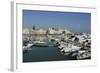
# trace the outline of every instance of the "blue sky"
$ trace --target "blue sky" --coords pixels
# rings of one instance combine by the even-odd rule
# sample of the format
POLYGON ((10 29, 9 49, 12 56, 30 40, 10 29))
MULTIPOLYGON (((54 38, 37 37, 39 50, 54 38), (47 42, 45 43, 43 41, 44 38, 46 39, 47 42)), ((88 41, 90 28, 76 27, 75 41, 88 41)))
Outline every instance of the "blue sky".
POLYGON ((69 12, 63 12, 49 11, 43 11, 29 10, 23 10, 23 28, 35 26, 39 28, 43 28, 56 27, 67 28, 73 32, 90 32, 91 30, 91 14, 89 13, 83 13, 69 12))

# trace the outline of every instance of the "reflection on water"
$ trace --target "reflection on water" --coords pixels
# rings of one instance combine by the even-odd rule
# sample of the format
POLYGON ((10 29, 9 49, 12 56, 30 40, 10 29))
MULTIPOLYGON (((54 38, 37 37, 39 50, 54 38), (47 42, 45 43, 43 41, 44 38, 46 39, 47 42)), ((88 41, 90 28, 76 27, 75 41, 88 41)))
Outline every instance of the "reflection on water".
POLYGON ((76 60, 76 58, 75 57, 71 57, 62 55, 58 49, 59 48, 53 47, 33 47, 32 50, 31 50, 27 53, 23 54, 23 62, 33 62, 46 61, 53 61, 66 60, 76 60))

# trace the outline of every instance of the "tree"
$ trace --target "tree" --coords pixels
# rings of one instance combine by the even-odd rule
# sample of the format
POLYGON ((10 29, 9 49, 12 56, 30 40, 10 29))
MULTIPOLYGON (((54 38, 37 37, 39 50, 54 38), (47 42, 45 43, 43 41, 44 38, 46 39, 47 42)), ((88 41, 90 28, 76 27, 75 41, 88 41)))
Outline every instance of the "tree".
POLYGON ((47 28, 46 35, 50 34, 49 33, 49 30, 47 28))
POLYGON ((62 31, 62 34, 66 34, 66 31, 62 31))
POLYGON ((35 28, 37 27, 33 26, 33 30, 37 29, 35 28))

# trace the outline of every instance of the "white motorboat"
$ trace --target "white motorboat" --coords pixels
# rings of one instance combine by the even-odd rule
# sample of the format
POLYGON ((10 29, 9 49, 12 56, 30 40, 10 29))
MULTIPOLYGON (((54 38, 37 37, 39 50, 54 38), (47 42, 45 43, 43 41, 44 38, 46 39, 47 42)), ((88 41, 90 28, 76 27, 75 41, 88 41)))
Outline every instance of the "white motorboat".
POLYGON ((71 52, 75 52, 80 50, 80 47, 74 46, 72 45, 71 47, 67 47, 67 46, 61 48, 63 49, 59 50, 64 54, 67 55, 71 53, 71 52))
POLYGON ((88 51, 84 50, 80 50, 79 52, 78 50, 78 54, 77 59, 81 59, 90 58, 91 57, 91 53, 88 51))
POLYGON ((34 45, 30 43, 28 43, 27 46, 23 46, 23 51, 26 50, 31 50, 31 47, 34 45))

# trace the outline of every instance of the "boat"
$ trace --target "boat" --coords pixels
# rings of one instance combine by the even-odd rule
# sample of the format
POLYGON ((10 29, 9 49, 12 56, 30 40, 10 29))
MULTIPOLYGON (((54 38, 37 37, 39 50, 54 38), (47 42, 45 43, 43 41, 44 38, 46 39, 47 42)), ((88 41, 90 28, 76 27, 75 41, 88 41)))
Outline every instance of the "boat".
POLYGON ((31 47, 34 45, 31 43, 29 43, 25 46, 23 46, 23 51, 27 50, 31 50, 31 47))
POLYGON ((84 50, 80 50, 79 52, 78 50, 78 54, 77 58, 78 60, 81 59, 87 59, 91 58, 91 53, 88 51, 84 50))
POLYGON ((69 54, 80 50, 81 47, 78 47, 73 45, 69 47, 70 46, 66 46, 62 45, 64 46, 59 46, 60 50, 61 53, 65 55, 69 55, 69 54))
POLYGON ((34 41, 34 46, 41 47, 48 47, 47 43, 42 41, 34 41))

